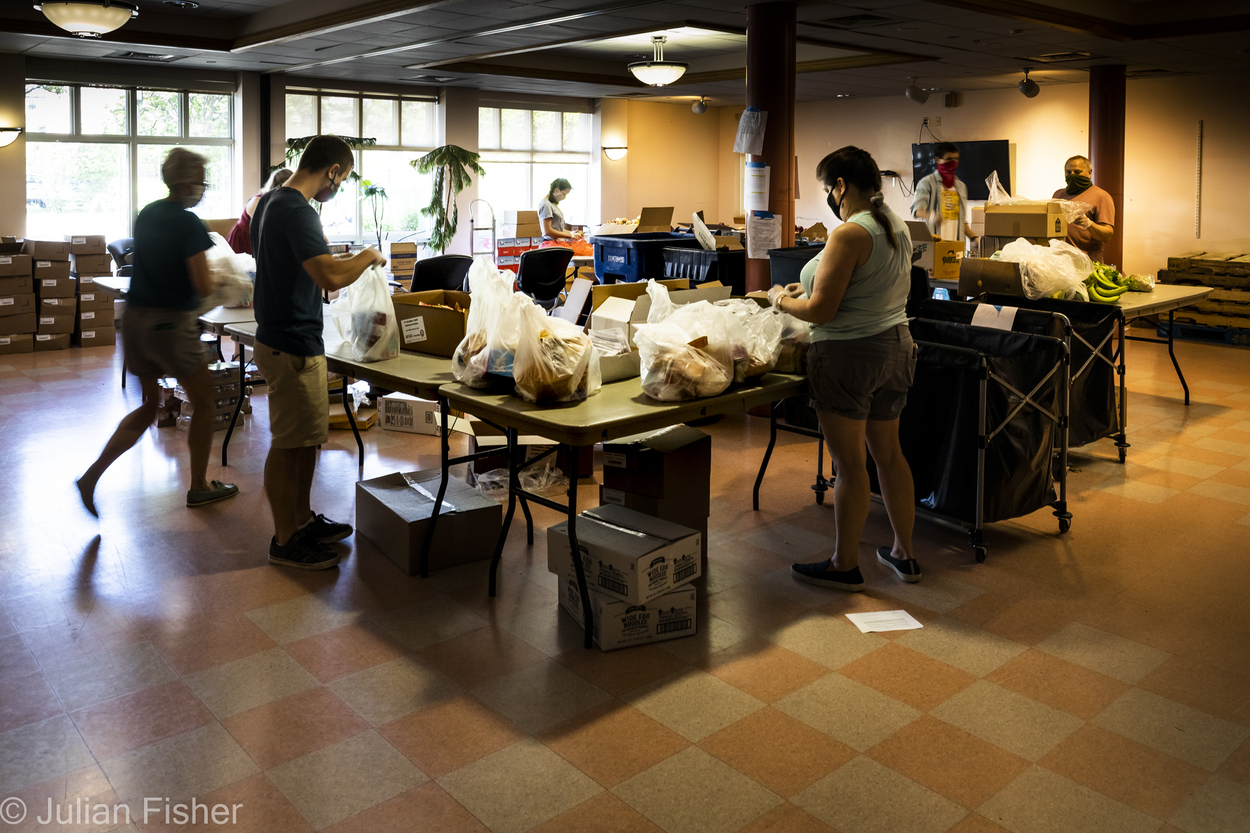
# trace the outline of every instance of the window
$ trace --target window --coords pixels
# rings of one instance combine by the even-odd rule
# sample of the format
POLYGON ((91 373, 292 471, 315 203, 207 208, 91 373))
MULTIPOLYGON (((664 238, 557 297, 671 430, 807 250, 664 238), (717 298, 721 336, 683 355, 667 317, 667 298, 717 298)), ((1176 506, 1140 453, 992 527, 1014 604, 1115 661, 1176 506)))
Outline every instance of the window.
MULTIPOLYGON (((376 145, 355 150, 355 174, 386 189, 387 199, 381 202, 381 229, 383 236, 406 237, 429 227, 429 220, 418 213, 429 201, 430 177, 418 174, 409 164, 435 147, 437 128, 437 104, 434 100, 313 90, 287 91, 285 107, 288 139, 324 134, 376 139, 376 145)), ((360 188, 355 180, 348 180, 333 201, 320 206, 323 228, 331 240, 378 241, 372 202, 359 197, 360 188)))
POLYGON ((590 160, 591 115, 587 113, 481 107, 479 111, 479 147, 487 174, 479 183, 479 196, 492 205, 498 218, 504 211, 533 210, 545 195, 551 182, 558 178, 568 179, 573 189, 561 206, 567 221, 576 225, 588 221, 587 203, 590 160))
POLYGON ((193 210, 203 218, 236 217, 239 208, 233 192, 233 149, 232 96, 228 94, 106 86, 63 85, 33 81, 26 84, 27 164, 27 234, 33 238, 59 239, 66 233, 101 233, 111 240, 131 236, 133 219, 144 206, 168 194, 160 177, 160 166, 171 147, 181 146, 207 157, 205 199, 193 210))

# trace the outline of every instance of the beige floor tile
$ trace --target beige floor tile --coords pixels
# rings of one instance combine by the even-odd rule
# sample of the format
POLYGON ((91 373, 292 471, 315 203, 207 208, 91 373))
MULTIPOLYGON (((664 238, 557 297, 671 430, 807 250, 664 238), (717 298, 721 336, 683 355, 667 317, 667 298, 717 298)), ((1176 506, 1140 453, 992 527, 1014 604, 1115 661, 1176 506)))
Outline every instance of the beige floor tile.
POLYGON ((689 741, 633 708, 613 700, 538 734, 536 738, 605 787, 609 789, 689 746, 689 741))
POLYGON ((1107 484, 1096 486, 1095 489, 1108 493, 1140 502, 1151 504, 1160 504, 1177 494, 1176 490, 1164 487, 1132 482, 1112 482, 1107 484))
POLYGON ((601 787, 551 750, 531 737, 437 779, 441 787, 495 833, 522 833, 578 805, 602 791, 601 787))
POLYGON ((1093 723, 1213 772, 1250 736, 1250 729, 1233 724, 1140 689, 1131 689, 1093 719, 1093 723))
POLYGON ((1025 646, 954 619, 943 618, 927 623, 923 629, 909 631, 895 639, 896 643, 979 677, 987 674, 1027 650, 1025 646))
POLYGON ((485 620, 445 596, 436 596, 405 608, 373 617, 373 621, 410 649, 418 650, 486 626, 485 620))
POLYGON ((526 732, 537 733, 611 700, 611 695, 550 659, 535 664, 485 684, 473 690, 474 696, 526 732))
POLYGON ((978 809, 979 814, 1017 833, 1155 833, 1161 827, 1158 821, 1143 813, 1049 771, 1035 766, 1019 777, 978 809))
POLYGON ((1171 818, 1170 824, 1189 833, 1244 833, 1250 818, 1250 788, 1215 776, 1191 796, 1184 806, 1171 818))
POLYGON ((441 672, 414 656, 406 656, 334 681, 327 685, 333 692, 372 725, 377 726, 397 719, 425 706, 463 693, 463 689, 441 672))
POLYGON ((746 537, 745 541, 795 561, 812 561, 816 555, 832 548, 836 542, 829 536, 811 531, 788 523, 781 523, 746 537))
POLYGON ((149 642, 138 642, 113 649, 101 651, 79 660, 50 668, 45 673, 49 683, 69 712, 119 696, 168 682, 176 678, 177 674, 160 656, 149 642))
POLYGON ((394 797, 429 780, 419 769, 375 732, 368 731, 268 770, 267 775, 315 829, 319 830, 394 797))
POLYGON ((859 833, 944 833, 969 813, 966 809, 876 762, 862 756, 853 760, 794 797, 793 803, 837 829, 859 833))
POLYGON ((414 833, 414 820, 420 819, 422 833, 488 833, 488 829, 434 782, 427 782, 421 786, 383 802, 326 829, 326 833, 414 833))
POLYGON ((691 668, 677 673, 628 694, 621 698, 641 712, 691 741, 696 742, 746 716, 764 707, 764 703, 729 684, 698 669, 691 668))
POLYGON ((1224 470, 1224 467, 1168 456, 1161 456, 1141 464, 1145 467, 1197 477, 1203 479, 1209 478, 1224 470))
POLYGON ((940 613, 945 613, 979 596, 984 592, 981 588, 963 583, 939 573, 928 572, 924 576, 921 582, 911 584, 899 581, 892 575, 885 579, 871 584, 872 589, 940 613))
POLYGON ((179 799, 202 795, 251 775, 259 771, 254 762, 219 723, 213 723, 199 729, 161 741, 103 762, 101 766, 121 801, 153 797, 179 799))
POLYGON ((95 760, 76 728, 68 716, 62 715, 0 733, 0 795, 7 795, 21 788, 62 776, 94 764, 95 760))
POLYGON ((1136 683, 1170 657, 1168 653, 1078 622, 1073 622, 1036 645, 1036 649, 1129 684, 1136 683))
POLYGON ((501 623, 500 627, 552 658, 569 651, 582 649, 584 631, 569 615, 556 613, 546 608, 541 608, 523 614, 501 623))
POLYGON ((701 749, 690 747, 620 784, 612 792, 668 833, 730 833, 738 830, 782 802, 781 798, 701 749))
POLYGON ((1212 481, 1205 481, 1194 486, 1190 487, 1187 491, 1192 494, 1246 506, 1250 506, 1250 489, 1238 486, 1212 481))
POLYGON ((1243 457, 1250 457, 1250 444, 1211 437, 1206 437, 1191 443, 1195 447, 1243 457))
POLYGON ((273 649, 187 676, 185 680, 189 686, 219 720, 316 686, 317 680, 280 648, 273 649))
POLYGON ((761 634, 765 638, 780 646, 834 670, 887 644, 887 640, 876 634, 863 634, 843 616, 831 616, 814 612, 798 620, 761 634))
POLYGON ((319 594, 307 594, 286 601, 249 611, 246 615, 276 643, 280 645, 351 625, 362 617, 358 611, 343 608, 319 594))
POLYGON ((1031 761, 1035 761, 1080 727, 1084 721, 1036 701, 981 680, 931 711, 933 716, 1031 761))
MULTIPOLYGON (((704 607, 700 607, 697 618, 697 632, 691 636, 659 643, 659 648, 689 663, 699 662, 720 651, 739 643, 750 635, 748 631, 722 619, 707 614, 704 607)), ((702 606, 702 598, 698 602, 702 606)))
POLYGON ((858 751, 864 751, 918 718, 922 712, 872 689, 838 674, 832 674, 773 704, 774 708, 809 725, 858 751))

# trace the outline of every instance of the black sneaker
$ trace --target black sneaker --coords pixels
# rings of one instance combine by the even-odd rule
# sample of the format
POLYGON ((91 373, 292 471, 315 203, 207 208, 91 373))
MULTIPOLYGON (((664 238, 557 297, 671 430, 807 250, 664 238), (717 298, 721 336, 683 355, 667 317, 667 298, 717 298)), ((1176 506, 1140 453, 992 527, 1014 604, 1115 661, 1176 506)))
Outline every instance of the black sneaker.
POLYGON ((792 577, 802 582, 818 586, 829 587, 850 592, 859 592, 866 588, 861 570, 857 567, 849 571, 836 571, 828 569, 830 562, 828 560, 809 564, 793 564, 791 568, 792 577))
POLYGON ((325 544, 341 541, 351 535, 354 529, 350 524, 333 521, 322 514, 315 514, 312 519, 302 530, 315 540, 325 544))
POLYGON ((877 555, 879 562, 891 569, 899 578, 908 583, 918 583, 921 579, 922 575, 917 561, 913 559, 908 560, 895 558, 891 555, 892 547, 883 546, 878 548, 877 555))
POLYGON ((285 545, 279 545, 274 536, 271 540, 268 562, 275 565, 307 570, 321 570, 335 567, 342 556, 300 529, 285 545))

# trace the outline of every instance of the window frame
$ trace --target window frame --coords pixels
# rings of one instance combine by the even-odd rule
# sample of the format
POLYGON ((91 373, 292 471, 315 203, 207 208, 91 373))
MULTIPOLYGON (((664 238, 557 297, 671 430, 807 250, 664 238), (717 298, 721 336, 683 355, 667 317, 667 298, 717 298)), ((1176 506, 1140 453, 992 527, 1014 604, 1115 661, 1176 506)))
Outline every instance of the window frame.
MULTIPOLYGON (((526 165, 529 192, 533 201, 538 199, 535 189, 539 187, 534 178, 534 164, 560 164, 587 165, 587 181, 594 158, 591 150, 571 150, 564 147, 565 141, 563 126, 564 117, 571 114, 587 118, 587 141, 591 142, 593 133, 593 116, 580 109, 562 109, 554 107, 530 105, 522 103, 506 107, 502 102, 492 102, 478 106, 479 148, 482 163, 501 162, 526 165), (561 123, 560 138, 561 148, 552 150, 534 150, 534 112, 555 112, 559 114, 561 123), (504 147, 502 110, 522 111, 529 114, 530 135, 529 148, 517 149, 504 147), (494 110, 492 124, 495 131, 492 147, 487 148, 483 145, 481 132, 482 114, 483 110, 494 110)), ((589 221, 587 216, 582 222, 589 221)))

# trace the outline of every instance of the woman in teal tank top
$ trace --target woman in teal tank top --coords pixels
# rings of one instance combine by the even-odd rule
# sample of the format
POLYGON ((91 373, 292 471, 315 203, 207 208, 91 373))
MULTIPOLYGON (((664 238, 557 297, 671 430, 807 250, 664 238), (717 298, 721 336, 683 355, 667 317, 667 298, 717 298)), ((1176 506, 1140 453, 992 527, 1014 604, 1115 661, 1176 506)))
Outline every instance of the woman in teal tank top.
POLYGON ((813 325, 808 359, 808 379, 812 407, 816 410, 834 467, 835 553, 828 561, 792 565, 792 576, 802 582, 850 591, 862 591, 865 582, 859 567, 860 537, 871 506, 866 453, 872 453, 894 537, 893 545, 877 548, 877 559, 905 582, 918 582, 922 574, 913 556, 914 483, 898 439, 899 420, 914 373, 916 350, 908 329, 905 308, 910 285, 911 240, 905 224, 884 204, 878 167, 867 151, 847 146, 827 156, 816 168, 832 212, 844 223, 835 227, 823 252, 803 269, 800 283, 774 288, 768 294, 777 308, 813 325))

